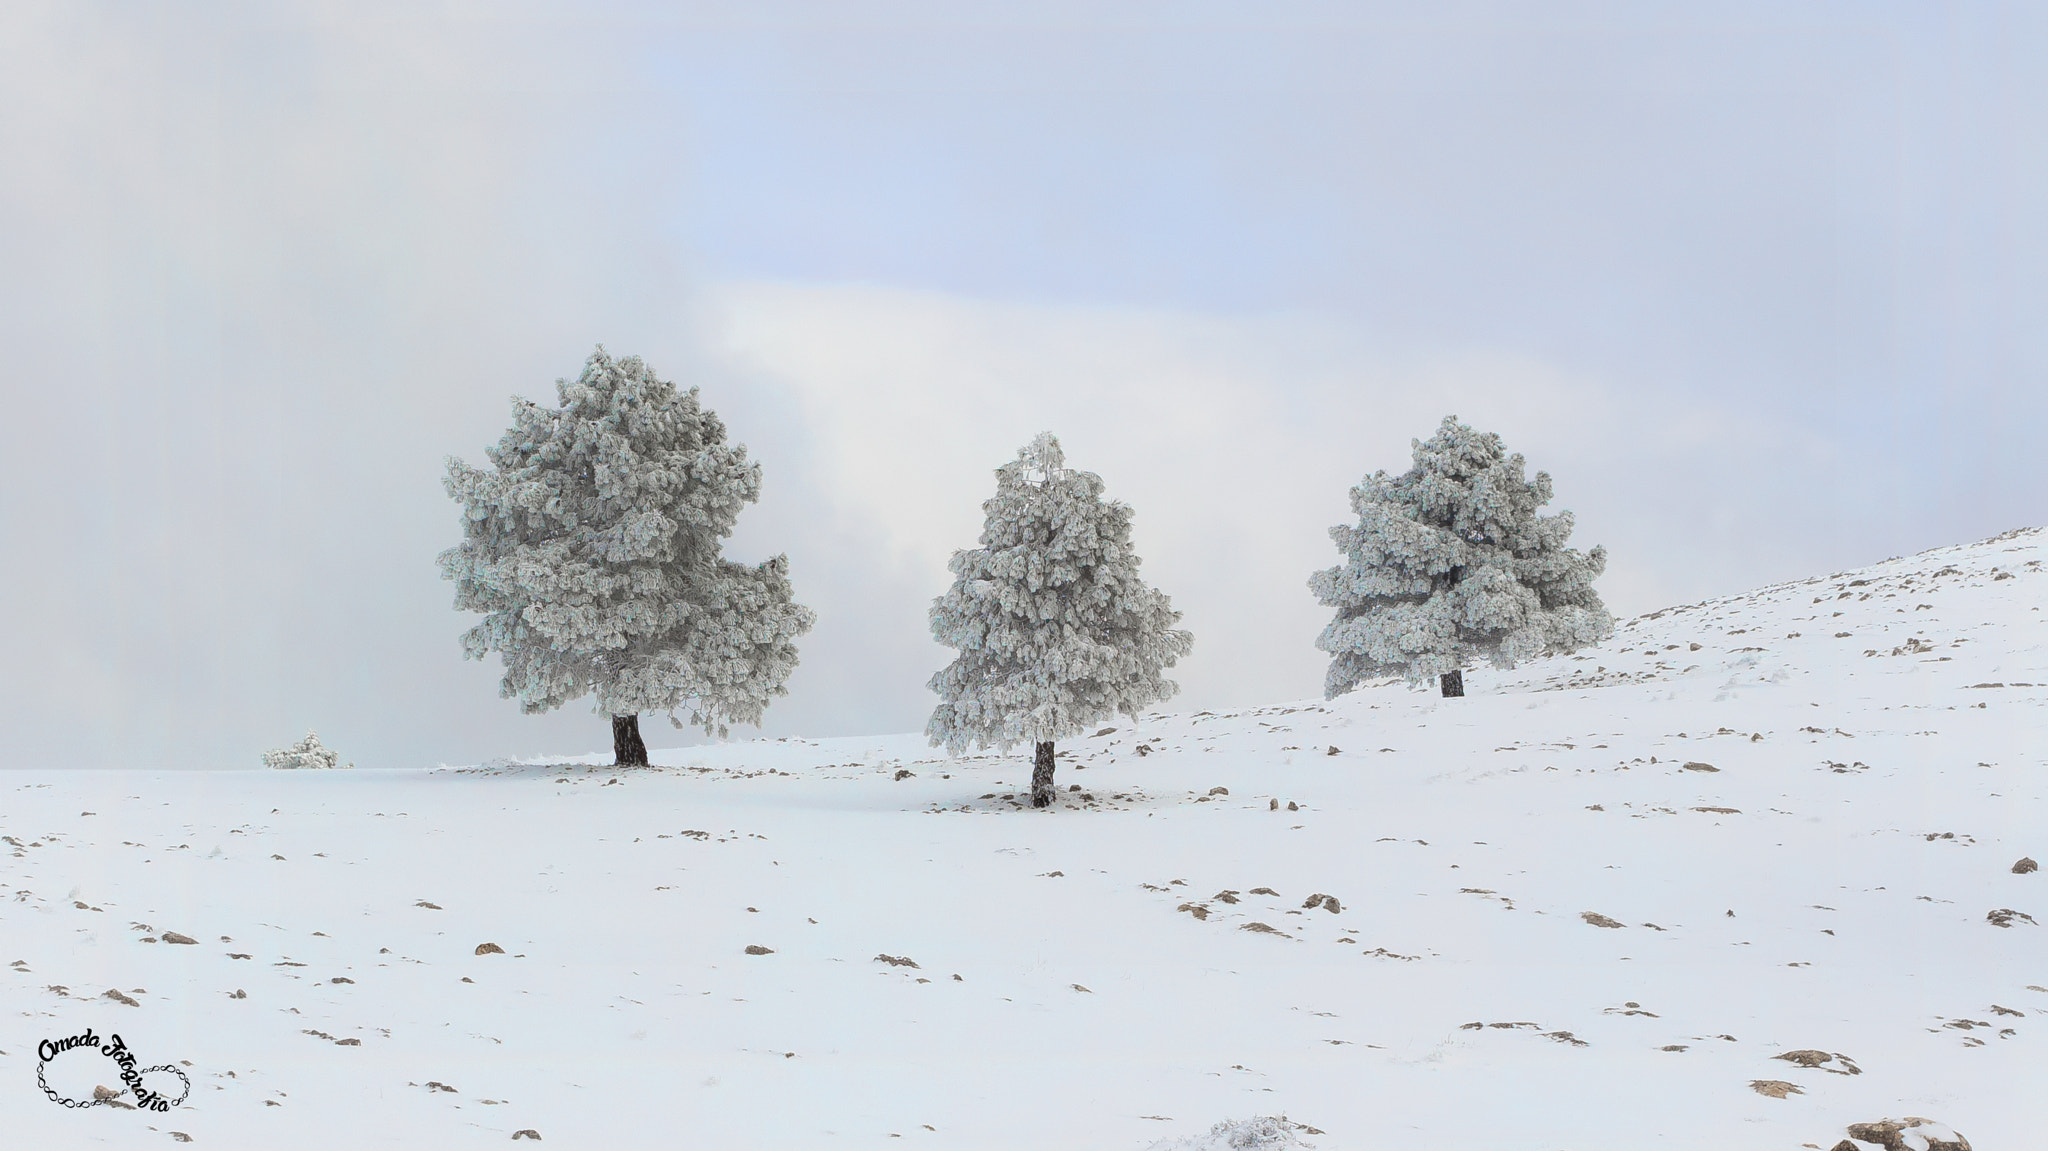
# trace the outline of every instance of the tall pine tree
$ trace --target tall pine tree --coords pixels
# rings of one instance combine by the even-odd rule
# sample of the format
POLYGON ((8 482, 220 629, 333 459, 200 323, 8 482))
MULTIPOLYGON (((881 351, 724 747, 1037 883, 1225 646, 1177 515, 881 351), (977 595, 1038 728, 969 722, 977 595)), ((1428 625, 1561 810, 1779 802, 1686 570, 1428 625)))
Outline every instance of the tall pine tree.
POLYGON ((1315 645, 1332 656, 1326 679, 1326 697, 1333 698, 1371 677, 1397 675, 1418 686, 1436 679, 1444 696, 1463 695, 1462 669, 1482 659, 1501 669, 1535 657, 1563 653, 1610 638, 1615 624, 1591 584, 1605 568, 1606 552, 1598 546, 1585 555, 1565 546, 1574 525, 1569 511, 1543 517, 1536 512, 1552 498, 1552 480, 1546 472, 1528 482, 1522 455, 1507 455, 1498 434, 1477 432, 1448 415, 1429 441, 1413 441, 1413 468, 1396 478, 1377 471, 1350 491, 1358 523, 1329 529, 1346 562, 1313 575, 1308 584, 1321 603, 1337 611, 1315 645))
POLYGON ((534 714, 592 694, 596 713, 611 716, 617 763, 645 765, 648 755, 637 724, 641 712, 688 710, 690 723, 724 735, 730 722, 758 724, 770 699, 781 695, 798 659, 793 640, 810 629, 815 613, 794 602, 785 555, 751 566, 722 559, 721 546, 742 508, 758 498, 761 474, 715 414, 700 405, 696 387, 680 392, 635 356, 615 361, 599 347, 576 382, 557 381, 558 408, 514 398, 512 426, 489 452, 490 471, 449 458, 444 486, 462 508, 463 542, 438 557, 444 578, 456 581, 456 608, 486 615, 462 637, 466 657, 480 659, 495 650, 505 664, 500 693, 534 714))
POLYGON ((1131 508, 1119 502, 1104 502, 1100 476, 1067 468, 1057 439, 1048 431, 997 471, 997 493, 983 505, 986 519, 978 548, 957 552, 948 566, 956 579, 929 611, 933 636, 960 654, 928 683, 941 699, 925 730, 932 743, 957 755, 971 745, 1005 751, 1021 742, 1035 745, 1032 804, 1042 808, 1052 803, 1055 744, 1119 712, 1135 718, 1141 708, 1173 696, 1178 686, 1161 675, 1191 649, 1192 635, 1172 627, 1180 618, 1166 595, 1142 582, 1130 540, 1131 508))

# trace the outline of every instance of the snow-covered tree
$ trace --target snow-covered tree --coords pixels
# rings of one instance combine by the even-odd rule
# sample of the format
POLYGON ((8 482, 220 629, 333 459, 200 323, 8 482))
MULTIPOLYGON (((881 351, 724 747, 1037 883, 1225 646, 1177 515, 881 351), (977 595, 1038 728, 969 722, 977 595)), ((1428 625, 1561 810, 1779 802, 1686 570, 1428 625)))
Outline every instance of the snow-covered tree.
POLYGON ((456 581, 456 608, 486 615, 462 637, 466 657, 481 659, 495 650, 505 666, 500 695, 518 700, 529 715, 593 694, 595 711, 612 717, 616 762, 645 765, 648 756, 637 725, 641 711, 689 712, 689 723, 723 735, 732 721, 756 725, 799 661, 793 641, 814 623, 814 612, 794 602, 785 555, 751 566, 722 559, 721 546, 743 506, 758 499, 761 472, 742 445, 727 445, 725 424, 699 403, 697 387, 679 392, 636 356, 614 361, 600 346, 575 382, 557 381, 558 408, 514 398, 512 427, 489 452, 490 471, 449 458, 444 486, 462 508, 464 541, 438 557, 444 578, 456 581))
POLYGON ((1019 743, 1035 744, 1032 803, 1043 808, 1052 801, 1055 744, 1119 712, 1129 716, 1179 690, 1161 675, 1191 649, 1192 635, 1172 627, 1180 618, 1166 595, 1142 582, 1130 540, 1131 508, 1102 498, 1103 481, 1095 474, 1067 469, 1057 438, 1044 432, 997 472, 997 494, 982 505, 986 518, 979 548, 956 552, 949 565, 956 578, 929 610, 933 636, 960 654, 928 683, 941 699, 925 730, 933 745, 957 755, 971 745, 1005 751, 1019 743))
POLYGON ((1420 687, 1436 677, 1444 696, 1463 695, 1462 669, 1482 658, 1497 668, 1603 641, 1614 633, 1613 621, 1592 585, 1605 568, 1604 547, 1584 554, 1565 546, 1573 527, 1572 513, 1536 514, 1552 497, 1552 479, 1544 471, 1527 481, 1523 456, 1507 454, 1498 435, 1472 430, 1448 415, 1428 441, 1413 441, 1414 467, 1397 477, 1378 471, 1350 491, 1357 524, 1332 527, 1329 533, 1347 562, 1313 575, 1308 584, 1321 603, 1337 610, 1315 646, 1333 656, 1326 678, 1326 697, 1333 698, 1371 677, 1397 675, 1420 687))

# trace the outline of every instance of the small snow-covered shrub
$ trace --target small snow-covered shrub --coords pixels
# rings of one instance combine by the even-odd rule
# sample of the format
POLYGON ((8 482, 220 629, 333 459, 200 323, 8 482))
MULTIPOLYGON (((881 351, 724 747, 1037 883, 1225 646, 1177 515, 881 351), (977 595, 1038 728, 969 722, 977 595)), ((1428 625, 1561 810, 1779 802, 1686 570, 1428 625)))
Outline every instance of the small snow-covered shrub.
POLYGON ((1272 1148, 1311 1148, 1315 1146, 1298 1137, 1303 1132, 1322 1133, 1282 1117, 1260 1116, 1244 1120, 1227 1120, 1217 1123, 1205 1135, 1162 1140, 1154 1143, 1148 1151, 1253 1151, 1272 1148))
POLYGON ((264 766, 275 769, 332 769, 340 766, 338 753, 322 746, 315 733, 309 730, 306 737, 289 747, 265 752, 262 757, 264 766))

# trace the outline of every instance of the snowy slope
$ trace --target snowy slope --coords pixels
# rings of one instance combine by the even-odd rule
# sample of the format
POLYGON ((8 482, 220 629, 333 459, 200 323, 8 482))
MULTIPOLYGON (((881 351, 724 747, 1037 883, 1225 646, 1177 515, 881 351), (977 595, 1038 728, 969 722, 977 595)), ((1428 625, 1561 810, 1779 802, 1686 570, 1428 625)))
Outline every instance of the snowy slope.
MULTIPOLYGON (((1317 1148, 1832 1148, 1853 1123, 1922 1115, 1960 1130, 1979 1151, 2041 1146, 2048 1071, 2048 878, 2012 866, 2048 853, 2044 533, 2027 531, 1627 621, 1603 649, 1502 674, 1472 673, 1462 701, 1377 685, 1335 701, 1153 717, 1061 748, 1062 806, 1040 813, 1019 805, 1030 767, 1020 756, 944 760, 915 737, 761 741, 658 753, 656 770, 532 763, 421 771, 163 773, 22 766, 0 779, 0 965, 0 1126, 18 1146, 197 1144, 224 1147, 500 1146, 524 1129, 557 1146, 1112 1148, 1189 1145, 1218 1120, 1287 1115, 1317 1148), (90 1027, 122 1036, 145 1064, 189 1061, 192 1098, 167 1113, 56 1107, 36 1088, 37 1044, 90 1027)), ((111 1061, 70 1051, 48 1064, 51 1086, 76 1098, 118 1083, 111 1061)))

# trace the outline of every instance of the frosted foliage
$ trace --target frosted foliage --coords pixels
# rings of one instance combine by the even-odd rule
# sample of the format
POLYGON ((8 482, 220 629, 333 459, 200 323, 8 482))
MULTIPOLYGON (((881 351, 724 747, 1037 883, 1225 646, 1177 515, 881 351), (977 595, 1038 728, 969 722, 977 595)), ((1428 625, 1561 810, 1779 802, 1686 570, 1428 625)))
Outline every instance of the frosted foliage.
POLYGON ((514 399, 512 426, 489 454, 489 471, 449 459, 445 487, 463 509, 464 541, 438 557, 444 577, 457 583, 455 607, 486 615, 462 637, 469 658, 499 652, 505 669, 500 692, 534 714, 591 694, 599 714, 630 715, 645 711, 689 711, 689 722, 722 734, 730 721, 757 724, 799 661, 793 640, 810 629, 815 614, 793 601, 786 556, 750 566, 721 558, 721 540, 732 532, 741 508, 757 499, 761 473, 741 445, 727 445, 725 425, 699 402, 696 387, 680 392, 635 356, 615 361, 599 347, 575 382, 558 381, 558 408, 514 399))
POLYGON ((928 683, 941 699, 925 730, 932 743, 957 754, 970 746, 1001 748, 1066 738, 1119 712, 1135 717, 1139 709, 1174 695, 1178 686, 1161 675, 1191 649, 1192 635, 1172 627, 1180 618, 1166 595, 1142 583, 1130 541, 1132 510, 1121 502, 1104 502, 1099 476, 1067 469, 1056 437, 1045 432, 997 472, 997 493, 983 505, 986 519, 978 548, 956 552, 949 565, 956 579, 929 611, 933 636, 960 654, 928 683))
POLYGON ((1476 432, 1449 416, 1429 440, 1414 442, 1414 467, 1396 478, 1379 471, 1350 491, 1357 524, 1333 527, 1330 534, 1347 561, 1312 576, 1308 584, 1321 603, 1337 610, 1316 645, 1333 656, 1324 685, 1332 698, 1375 676, 1400 676, 1418 685, 1483 659, 1497 668, 1603 641, 1614 633, 1614 622, 1591 585, 1605 569, 1606 553, 1599 546, 1584 554, 1565 546, 1574 524, 1570 513, 1536 514, 1552 497, 1552 478, 1542 471, 1528 482, 1522 455, 1507 455, 1497 434, 1476 432))
POLYGON ((1311 1148, 1315 1146, 1300 1138, 1300 1134, 1314 1130, 1282 1117, 1261 1116, 1245 1120, 1228 1120, 1215 1124, 1204 1136, 1164 1140, 1152 1144, 1150 1151, 1256 1151, 1260 1149, 1311 1148))
POLYGON ((287 748, 265 752, 262 757, 265 767, 275 769, 332 769, 340 766, 338 753, 323 746, 314 732, 309 731, 303 739, 287 748))

